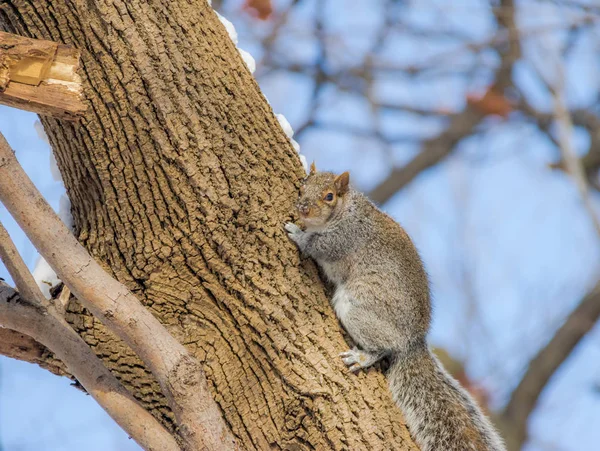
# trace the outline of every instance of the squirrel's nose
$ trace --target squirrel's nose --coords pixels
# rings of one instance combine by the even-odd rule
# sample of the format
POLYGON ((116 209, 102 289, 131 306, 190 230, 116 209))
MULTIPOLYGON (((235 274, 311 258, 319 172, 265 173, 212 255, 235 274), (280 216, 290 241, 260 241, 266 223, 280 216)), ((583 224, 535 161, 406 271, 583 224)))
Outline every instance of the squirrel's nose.
POLYGON ((308 206, 306 205, 299 204, 297 207, 298 210, 300 214, 305 215, 307 215, 309 211, 310 210, 308 206))

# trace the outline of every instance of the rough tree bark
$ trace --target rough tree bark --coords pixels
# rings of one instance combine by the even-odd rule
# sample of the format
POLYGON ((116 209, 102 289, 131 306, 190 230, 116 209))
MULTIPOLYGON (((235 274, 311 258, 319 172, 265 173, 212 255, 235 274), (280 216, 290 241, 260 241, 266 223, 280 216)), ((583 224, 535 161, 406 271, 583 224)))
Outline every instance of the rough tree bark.
MULTIPOLYGON (((78 240, 120 281, 126 285, 203 363, 211 390, 235 436, 248 449, 416 449, 391 398, 384 378, 376 369, 355 377, 347 372, 337 355, 347 347, 313 263, 301 259, 281 227, 289 219, 303 173, 298 158, 218 19, 205 1, 75 0, 0 0, 0 24, 5 30, 32 37, 54 40, 75 46, 82 51, 82 75, 89 111, 78 125, 43 119, 69 194, 78 240)), ((157 385, 134 354, 73 300, 67 318, 95 351, 136 397, 169 427, 176 426, 157 385)))

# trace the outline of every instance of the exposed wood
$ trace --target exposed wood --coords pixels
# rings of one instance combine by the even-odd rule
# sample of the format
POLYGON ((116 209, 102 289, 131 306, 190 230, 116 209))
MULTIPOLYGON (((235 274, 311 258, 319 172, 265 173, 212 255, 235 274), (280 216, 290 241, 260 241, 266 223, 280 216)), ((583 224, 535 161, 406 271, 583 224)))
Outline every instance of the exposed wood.
POLYGON ((80 52, 75 48, 50 41, 31 39, 7 33, 0 32, 0 103, 13 107, 30 111, 43 115, 48 115, 63 119, 74 120, 83 115, 87 109, 83 100, 81 80, 77 73, 79 65, 80 52))

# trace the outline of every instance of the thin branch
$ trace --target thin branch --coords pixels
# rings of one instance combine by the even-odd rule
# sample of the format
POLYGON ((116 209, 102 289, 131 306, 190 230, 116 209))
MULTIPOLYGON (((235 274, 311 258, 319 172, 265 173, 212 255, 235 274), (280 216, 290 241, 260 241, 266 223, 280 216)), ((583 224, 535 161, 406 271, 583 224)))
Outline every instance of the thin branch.
POLYGON ((558 68, 556 74, 558 78, 558 84, 554 87, 548 86, 552 95, 554 102, 556 120, 558 127, 558 138, 559 146, 566 169, 575 182, 583 204, 594 226, 594 227, 600 239, 600 222, 596 213, 590 197, 589 192, 586 174, 581 161, 577 156, 572 139, 573 135, 573 124, 564 97, 564 76, 561 64, 557 64, 558 68))
POLYGON ((103 364, 81 337, 72 329, 53 305, 47 301, 37 286, 4 227, 0 223, 0 257, 19 288, 30 297, 22 297, 6 284, 0 281, 0 325, 28 336, 52 350, 87 391, 112 418, 141 446, 147 450, 162 450, 177 451, 179 447, 172 435, 145 409, 135 400, 103 364))
POLYGON ((454 150, 455 145, 472 131, 483 118, 482 114, 468 107, 463 112, 450 116, 450 122, 445 131, 435 137, 423 142, 420 153, 403 167, 393 169, 386 179, 377 186, 369 193, 369 197, 377 203, 382 204, 386 202, 398 191, 404 187, 424 171, 440 162, 454 150))
MULTIPOLYGON (((600 190, 597 179, 597 174, 600 167, 600 118, 590 111, 583 109, 577 109, 569 111, 569 116, 574 126, 585 128, 590 137, 590 141, 587 153, 577 158, 585 173, 588 185, 596 190, 600 190)), ((526 100, 524 95, 520 93, 521 98, 517 106, 519 110, 534 122, 538 129, 546 135, 546 137, 554 143, 558 150, 561 146, 559 141, 552 134, 551 127, 556 116, 555 113, 548 113, 537 110, 526 100)), ((566 170, 566 163, 562 159, 549 165, 550 168, 557 169, 566 170)))
MULTIPOLYGON (((468 106, 461 112, 450 116, 450 122, 446 130, 439 135, 423 142, 421 151, 416 157, 403 167, 392 170, 388 177, 372 190, 369 195, 375 202, 382 204, 389 200, 394 194, 405 186, 425 170, 437 164, 451 154, 458 142, 472 133, 475 128, 485 116, 485 115, 468 106)), ((500 33, 508 34, 508 50, 501 55, 500 65, 495 73, 495 90, 501 94, 508 87, 512 85, 512 67, 521 55, 519 34, 514 15, 514 5, 513 0, 502 0, 499 8, 494 10, 500 33)))
POLYGON ((41 309, 45 310, 50 307, 50 303, 42 293, 29 270, 19 254, 13 242, 4 226, 0 222, 0 259, 3 263, 11 276, 21 296, 29 302, 41 309))
MULTIPOLYGON (((577 345, 593 327, 600 317, 600 281, 596 286, 585 296, 548 343, 530 362, 528 368, 511 397, 502 415, 501 421, 509 435, 509 449, 519 450, 527 438, 527 426, 529 417, 536 405, 540 395, 555 372, 569 356, 577 345)), ((540 78, 547 86, 553 98, 554 104, 554 117, 558 126, 558 144, 566 170, 574 180, 585 208, 591 219, 599 238, 600 236, 600 223, 589 196, 587 178, 582 161, 576 154, 572 140, 573 132, 573 120, 567 108, 564 93, 564 70, 559 61, 553 72, 557 78, 557 82, 554 86, 546 80, 542 71, 538 71, 540 78)), ((552 119, 551 115, 539 115, 524 100, 521 105, 537 120, 539 128, 548 130, 552 119)), ((577 120, 585 122, 593 121, 591 117, 579 114, 577 120)))
POLYGON ((234 439, 208 389, 206 378, 201 365, 162 325, 125 286, 113 278, 94 260, 57 216, 24 172, 4 138, 0 133, 0 199, 37 249, 65 284, 86 308, 132 348, 156 378, 180 426, 179 433, 189 449, 236 449, 234 439))
POLYGON ((594 288, 586 295, 565 321, 545 347, 541 349, 531 361, 517 388, 513 392, 511 397, 502 414, 502 418, 510 435, 511 440, 516 440, 510 443, 510 449, 519 450, 527 437, 527 425, 529 416, 535 407, 539 397, 549 380, 585 336, 594 326, 600 317, 600 281, 594 288))

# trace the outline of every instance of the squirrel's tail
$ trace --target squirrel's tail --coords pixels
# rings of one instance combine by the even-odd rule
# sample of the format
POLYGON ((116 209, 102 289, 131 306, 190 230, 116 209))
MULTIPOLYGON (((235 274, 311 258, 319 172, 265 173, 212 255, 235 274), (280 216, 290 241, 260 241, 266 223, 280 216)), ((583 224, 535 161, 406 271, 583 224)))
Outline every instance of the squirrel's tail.
POLYGON ((504 451, 505 447, 499 435, 468 393, 446 371, 438 359, 424 346, 406 356, 398 355, 393 358, 388 373, 388 379, 392 395, 402 411, 411 434, 423 451, 504 451))

